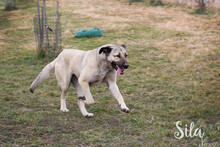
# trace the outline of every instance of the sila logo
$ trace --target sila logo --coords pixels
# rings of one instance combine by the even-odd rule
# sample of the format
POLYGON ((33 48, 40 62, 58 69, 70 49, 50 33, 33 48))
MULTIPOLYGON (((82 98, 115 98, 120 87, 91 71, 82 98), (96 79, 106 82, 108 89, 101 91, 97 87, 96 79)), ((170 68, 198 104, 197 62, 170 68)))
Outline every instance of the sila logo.
POLYGON ((176 123, 176 127, 178 130, 178 131, 174 133, 174 136, 175 138, 180 140, 181 139, 184 137, 191 138, 195 137, 199 137, 201 140, 201 144, 198 146, 204 146, 204 142, 203 138, 205 133, 203 132, 202 131, 200 128, 195 128, 194 130, 194 124, 192 121, 191 123, 189 127, 189 129, 186 123, 184 130, 182 127, 181 129, 182 123, 181 121, 177 121, 176 123))

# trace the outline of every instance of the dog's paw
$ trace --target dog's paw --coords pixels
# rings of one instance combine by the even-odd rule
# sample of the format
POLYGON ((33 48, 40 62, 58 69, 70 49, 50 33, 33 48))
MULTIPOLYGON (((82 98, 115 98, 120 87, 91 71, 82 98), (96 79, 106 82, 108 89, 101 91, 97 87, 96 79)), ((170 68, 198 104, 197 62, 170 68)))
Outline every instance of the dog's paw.
POLYGON ((120 108, 122 112, 129 113, 130 111, 130 110, 125 104, 123 105, 119 104, 120 108))
POLYGON ((128 108, 121 108, 121 111, 127 113, 131 112, 130 111, 130 109, 128 108))
POLYGON ((86 118, 90 118, 94 116, 94 114, 93 113, 89 113, 85 115, 86 118))
POLYGON ((64 112, 68 112, 70 111, 66 108, 64 109, 60 109, 60 111, 64 112))

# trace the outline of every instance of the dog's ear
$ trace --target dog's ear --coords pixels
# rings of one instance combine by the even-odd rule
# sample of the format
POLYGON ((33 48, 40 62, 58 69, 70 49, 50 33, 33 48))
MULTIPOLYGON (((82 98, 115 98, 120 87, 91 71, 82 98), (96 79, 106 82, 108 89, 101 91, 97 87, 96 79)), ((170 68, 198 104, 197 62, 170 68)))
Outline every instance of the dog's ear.
POLYGON ((105 54, 109 54, 112 50, 112 48, 108 46, 104 47, 103 47, 99 50, 99 54, 101 54, 103 51, 105 54))
POLYGON ((123 43, 122 46, 122 47, 126 49, 126 47, 123 43))

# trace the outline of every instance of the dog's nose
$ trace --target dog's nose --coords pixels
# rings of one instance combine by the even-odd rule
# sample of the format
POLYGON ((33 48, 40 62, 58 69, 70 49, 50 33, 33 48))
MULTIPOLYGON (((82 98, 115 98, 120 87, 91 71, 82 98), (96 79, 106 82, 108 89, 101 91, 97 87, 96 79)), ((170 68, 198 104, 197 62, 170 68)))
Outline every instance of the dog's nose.
POLYGON ((125 63, 124 67, 126 70, 129 66, 129 64, 127 63, 125 63))

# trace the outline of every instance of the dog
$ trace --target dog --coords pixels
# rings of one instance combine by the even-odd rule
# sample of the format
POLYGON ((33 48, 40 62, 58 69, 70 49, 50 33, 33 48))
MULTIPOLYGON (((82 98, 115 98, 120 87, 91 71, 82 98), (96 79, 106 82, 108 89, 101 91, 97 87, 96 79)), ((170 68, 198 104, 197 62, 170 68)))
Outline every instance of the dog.
POLYGON ((66 99, 65 97, 70 84, 72 83, 76 90, 78 99, 78 104, 81 112, 83 116, 88 117, 93 117, 93 113, 89 113, 86 109, 85 104, 93 104, 94 100, 92 95, 90 91, 90 86, 99 84, 103 82, 106 82, 111 93, 116 99, 120 107, 121 111, 128 113, 131 111, 126 105, 116 83, 117 73, 123 75, 125 69, 128 69, 129 65, 127 61, 127 54, 125 45, 120 46, 112 44, 107 44, 96 49, 85 51, 74 49, 65 49, 59 54, 57 58, 45 66, 43 69, 32 83, 30 87, 30 91, 32 94, 37 87, 38 87, 41 82, 50 76, 50 72, 55 68, 55 73, 58 84, 62 91, 61 98, 61 105, 60 110, 64 112, 68 112, 66 104, 66 99))

